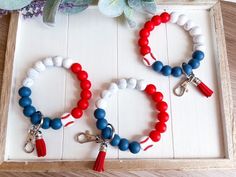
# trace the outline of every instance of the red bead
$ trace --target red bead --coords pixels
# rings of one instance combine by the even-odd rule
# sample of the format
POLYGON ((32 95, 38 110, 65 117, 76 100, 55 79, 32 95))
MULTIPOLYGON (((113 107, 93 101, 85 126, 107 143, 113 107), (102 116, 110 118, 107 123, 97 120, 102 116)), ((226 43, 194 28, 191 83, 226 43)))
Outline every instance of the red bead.
POLYGON ((156 122, 155 128, 158 132, 163 133, 166 131, 167 127, 165 123, 163 122, 158 122, 157 124, 156 122))
POLYGON ((150 84, 146 86, 145 91, 147 94, 152 95, 155 91, 156 93, 156 89, 155 85, 151 84, 150 84))
POLYGON ((157 15, 155 16, 153 16, 151 20, 155 26, 157 26, 161 24, 161 17, 157 15))
POLYGON ((154 130, 150 132, 149 137, 153 140, 151 141, 158 142, 161 138, 161 136, 160 132, 159 132, 155 130, 154 130))
POLYGON ((92 96, 92 94, 90 90, 86 89, 84 90, 82 90, 80 94, 81 98, 83 99, 87 99, 87 100, 91 98, 92 96))
POLYGON ((83 113, 81 109, 79 108, 74 108, 71 112, 71 114, 74 118, 78 119, 82 117, 83 113))
POLYGON ((147 46, 149 42, 147 38, 140 38, 138 42, 138 43, 140 47, 145 46, 147 46))
POLYGON ((149 53, 150 53, 151 50, 149 46, 142 46, 140 50, 140 52, 143 56, 149 53))
POLYGON ((167 112, 162 112, 158 113, 157 117, 160 122, 165 122, 169 120, 169 116, 167 112))
POLYGON ((155 102, 159 102, 163 100, 163 94, 160 92, 155 92, 154 94, 153 92, 152 98, 155 102))
POLYGON ((91 87, 91 82, 88 80, 82 80, 80 84, 81 88, 84 89, 90 89, 91 87))
POLYGON ((77 73, 77 78, 80 80, 84 80, 88 78, 88 73, 85 71, 82 70, 77 73))
POLYGON ((140 34, 139 32, 140 37, 148 37, 150 34, 149 30, 148 30, 144 28, 141 30, 140 29, 140 34))
POLYGON ((86 99, 83 99, 79 100, 77 104, 78 108, 79 108, 83 110, 87 109, 89 105, 88 101, 86 99))
POLYGON ((156 109, 162 112, 167 110, 168 106, 168 104, 166 102, 162 101, 158 102, 156 105, 156 109))
POLYGON ((81 71, 82 68, 80 64, 78 63, 74 63, 73 65, 72 63, 71 70, 73 73, 79 73, 77 72, 81 71))
POLYGON ((164 12, 160 15, 162 23, 165 23, 169 21, 170 19, 170 15, 166 12, 164 12))
POLYGON ((144 25, 147 30, 152 31, 154 28, 154 23, 151 21, 149 21, 144 24, 146 25, 144 25))

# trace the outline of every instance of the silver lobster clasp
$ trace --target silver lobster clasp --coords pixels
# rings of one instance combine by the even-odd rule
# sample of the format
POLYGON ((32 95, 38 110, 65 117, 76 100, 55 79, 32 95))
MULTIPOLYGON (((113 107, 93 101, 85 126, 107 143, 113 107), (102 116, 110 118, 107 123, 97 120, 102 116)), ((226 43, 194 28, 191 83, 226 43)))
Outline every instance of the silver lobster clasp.
POLYGON ((98 143, 102 143, 103 141, 103 139, 98 135, 93 135, 87 130, 88 131, 78 133, 76 136, 76 138, 77 142, 81 143, 81 144, 89 142, 93 142, 93 141, 98 143))
POLYGON ((27 137, 26 142, 24 146, 24 151, 27 153, 32 153, 34 151, 35 147, 34 140, 35 142, 35 130, 34 129, 30 129, 27 137))

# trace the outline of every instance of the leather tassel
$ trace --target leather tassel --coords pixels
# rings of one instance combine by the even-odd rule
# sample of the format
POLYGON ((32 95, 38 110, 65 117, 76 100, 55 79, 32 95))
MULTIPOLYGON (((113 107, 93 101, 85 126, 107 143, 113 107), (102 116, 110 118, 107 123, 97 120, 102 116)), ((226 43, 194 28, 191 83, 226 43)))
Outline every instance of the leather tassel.
POLYGON ((97 157, 94 165, 93 170, 99 172, 103 172, 104 170, 104 165, 106 154, 107 149, 107 145, 106 143, 102 143, 100 148, 99 153, 97 157))
POLYGON ((44 140, 42 136, 42 133, 39 131, 36 136, 35 145, 38 157, 42 157, 46 156, 46 145, 44 140))
POLYGON ((197 87, 201 92, 201 93, 207 97, 210 97, 213 93, 213 91, 202 82, 198 84, 197 87))

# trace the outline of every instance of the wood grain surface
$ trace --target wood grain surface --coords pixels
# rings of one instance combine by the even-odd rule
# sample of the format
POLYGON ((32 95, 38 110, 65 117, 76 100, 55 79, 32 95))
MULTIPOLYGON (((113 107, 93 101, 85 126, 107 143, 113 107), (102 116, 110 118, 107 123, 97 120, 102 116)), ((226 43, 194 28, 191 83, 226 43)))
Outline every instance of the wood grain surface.
MULTIPOLYGON (((99 174, 92 171, 82 172, 75 172, 53 173, 54 172, 46 173, 20 173, 16 172, 14 173, 4 172, 0 173, 0 177, 7 177, 11 176, 24 177, 31 176, 29 177, 46 176, 44 177, 51 176, 58 176, 56 177, 69 176, 73 177, 80 176, 123 176, 121 177, 130 176, 161 176, 178 177, 180 176, 185 177, 194 176, 198 177, 202 176, 211 177, 236 177, 236 170, 208 170, 200 171, 202 170, 194 171, 175 171, 171 170, 165 171, 156 171, 154 170, 152 171, 108 171, 105 173, 99 174)), ((236 100, 236 61, 233 57, 236 56, 236 52, 235 48, 236 44, 236 15, 235 17, 236 11, 236 4, 228 2, 222 2, 222 7, 223 15, 226 40, 228 56, 230 67, 233 95, 234 103, 236 100)), ((4 65, 3 60, 5 56, 6 42, 8 32, 9 22, 9 15, 4 17, 0 18, 0 78, 2 81, 2 73, 4 65)), ((234 106, 234 115, 236 112, 236 106, 234 106)))

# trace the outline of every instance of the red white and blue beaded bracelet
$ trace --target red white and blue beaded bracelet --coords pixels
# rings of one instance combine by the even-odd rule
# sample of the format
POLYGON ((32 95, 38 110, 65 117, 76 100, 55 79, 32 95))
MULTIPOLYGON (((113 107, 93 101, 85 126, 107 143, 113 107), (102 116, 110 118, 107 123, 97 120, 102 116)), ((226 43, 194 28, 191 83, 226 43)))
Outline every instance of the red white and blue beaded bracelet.
POLYGON ((200 61, 205 57, 204 50, 205 52, 204 37, 201 31, 200 27, 196 25, 193 21, 188 19, 185 14, 180 14, 176 12, 172 12, 171 15, 165 12, 160 15, 161 16, 157 15, 153 16, 150 21, 147 21, 144 26, 140 31, 139 35, 140 37, 138 43, 140 47, 140 54, 144 57, 142 58, 144 65, 151 66, 153 70, 160 73, 165 76, 169 76, 171 75, 175 77, 179 77, 185 74, 186 79, 173 89, 176 96, 181 96, 187 91, 187 87, 188 83, 193 83, 201 92, 201 93, 207 97, 210 97, 214 92, 209 88, 198 78, 193 74, 193 69, 197 69, 200 65, 200 61), (190 59, 188 63, 183 63, 182 66, 178 66, 172 67, 168 65, 164 65, 161 61, 157 60, 153 54, 149 45, 148 37, 150 36, 150 33, 154 28, 162 23, 166 23, 168 22, 175 23, 180 26, 184 28, 193 38, 193 43, 194 41, 193 48, 192 59, 190 59))
POLYGON ((28 137, 26 143, 24 147, 25 152, 29 153, 33 152, 36 147, 38 157, 42 157, 46 155, 46 146, 41 133, 40 129, 47 129, 51 127, 52 129, 57 130, 63 127, 67 127, 71 126, 75 123, 75 119, 81 118, 83 114, 83 111, 87 109, 90 103, 88 102, 92 95, 91 90, 90 92, 91 83, 88 79, 88 75, 86 71, 84 71, 79 63, 75 63, 70 59, 65 59, 59 56, 55 57, 50 57, 43 60, 35 63, 34 67, 30 68, 27 73, 27 77, 23 80, 23 85, 18 92, 21 98, 19 100, 19 104, 23 109, 23 114, 28 118, 30 118, 32 125, 28 133, 28 137), (82 90, 80 94, 80 99, 78 102, 76 107, 72 109, 71 113, 65 113, 61 116, 53 119, 43 115, 40 111, 36 111, 36 107, 32 106, 32 101, 30 97, 31 93, 31 88, 33 85, 35 80, 40 73, 47 69, 53 67, 60 67, 71 70, 77 77, 80 82, 80 86, 82 90))
POLYGON ((166 130, 166 122, 168 121, 169 117, 168 113, 166 112, 168 107, 167 103, 163 101, 163 93, 156 91, 156 86, 152 84, 148 84, 143 80, 137 80, 132 78, 130 79, 122 79, 115 83, 111 83, 108 89, 103 91, 100 98, 96 101, 96 109, 94 112, 94 116, 97 121, 95 126, 101 131, 101 135, 91 135, 88 131, 84 133, 78 133, 77 138, 78 142, 83 143, 92 141, 96 141, 97 143, 101 143, 100 150, 93 169, 100 172, 104 171, 104 162, 108 143, 113 146, 119 148, 119 150, 124 151, 128 150, 132 153, 137 154, 141 150, 145 151, 152 147, 155 143, 159 141, 161 137, 161 133, 164 133, 166 130), (109 98, 119 90, 126 89, 126 88, 131 89, 135 89, 141 91, 145 91, 146 94, 151 97, 154 102, 156 106, 157 112, 157 122, 154 128, 150 131, 149 135, 142 136, 139 141, 130 141, 126 138, 122 138, 117 134, 115 134, 115 130, 113 126, 106 120, 106 114, 107 102, 109 98))

